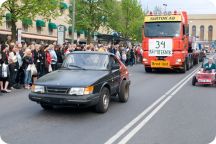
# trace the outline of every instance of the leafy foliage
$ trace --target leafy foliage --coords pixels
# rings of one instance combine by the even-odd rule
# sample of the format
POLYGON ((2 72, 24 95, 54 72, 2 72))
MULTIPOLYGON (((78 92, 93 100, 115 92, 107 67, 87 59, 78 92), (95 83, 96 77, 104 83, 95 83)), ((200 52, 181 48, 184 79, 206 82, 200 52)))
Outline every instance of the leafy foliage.
POLYGON ((7 11, 11 14, 11 18, 10 20, 12 27, 11 29, 12 33, 12 38, 14 42, 16 38, 16 22, 19 20, 23 20, 27 18, 32 19, 33 19, 37 16, 41 16, 48 20, 49 19, 52 17, 53 18, 55 18, 58 14, 59 16, 59 10, 58 10, 61 0, 8 0, 3 3, 1 9, 0 7, 0 11, 7 11))
MULTIPOLYGON (((91 35, 94 32, 98 30, 100 26, 104 24, 106 22, 108 13, 109 13, 105 8, 107 2, 112 1, 113 0, 76 0, 76 29, 79 31, 83 31, 83 29, 88 36, 88 40, 90 41, 91 35)), ((70 19, 69 23, 71 23, 72 25, 72 20, 73 10, 71 6, 70 9, 70 16, 69 14, 70 19)), ((72 5, 72 2, 71 3, 72 5)))
POLYGON ((113 13, 110 23, 111 28, 119 32, 126 38, 133 39, 131 40, 136 40, 140 41, 142 37, 141 32, 142 27, 144 18, 144 13, 138 0, 123 0, 120 2, 116 2, 116 3, 113 8, 115 13, 113 13))
MULTIPOLYGON (((141 34, 141 28, 143 24, 144 14, 144 13, 138 0, 120 0, 122 1, 116 0, 76 0, 76 28, 78 31, 82 30, 86 30, 87 33, 90 39, 91 33, 98 31, 99 27, 102 26, 109 28, 110 28, 114 31, 121 33, 123 37, 129 38, 135 40, 141 40, 142 35, 141 34)), ((71 19, 69 23, 73 24, 72 23, 72 13, 73 9, 71 7, 70 10, 70 14, 69 16, 71 19)))

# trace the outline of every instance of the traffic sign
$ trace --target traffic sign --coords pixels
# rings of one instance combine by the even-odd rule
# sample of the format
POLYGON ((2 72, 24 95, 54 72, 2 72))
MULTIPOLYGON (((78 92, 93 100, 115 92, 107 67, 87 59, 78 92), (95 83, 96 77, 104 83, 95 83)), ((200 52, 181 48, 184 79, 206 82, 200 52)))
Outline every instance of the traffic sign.
POLYGON ((21 43, 22 37, 22 30, 21 29, 17 29, 17 42, 20 43, 21 43))
POLYGON ((63 45, 65 41, 65 26, 61 25, 59 25, 57 29, 57 44, 59 45, 63 45))

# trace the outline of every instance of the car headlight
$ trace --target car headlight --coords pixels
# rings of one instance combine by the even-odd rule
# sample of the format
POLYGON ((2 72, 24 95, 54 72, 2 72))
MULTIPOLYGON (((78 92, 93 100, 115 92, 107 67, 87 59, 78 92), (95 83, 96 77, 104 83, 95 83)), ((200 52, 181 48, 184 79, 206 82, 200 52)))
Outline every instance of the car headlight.
POLYGON ((94 89, 94 87, 92 86, 88 86, 90 87, 82 88, 71 88, 69 92, 69 95, 85 95, 92 94, 94 89))
POLYGON ((32 92, 39 93, 44 93, 45 91, 45 90, 44 86, 37 85, 33 85, 32 88, 32 92))

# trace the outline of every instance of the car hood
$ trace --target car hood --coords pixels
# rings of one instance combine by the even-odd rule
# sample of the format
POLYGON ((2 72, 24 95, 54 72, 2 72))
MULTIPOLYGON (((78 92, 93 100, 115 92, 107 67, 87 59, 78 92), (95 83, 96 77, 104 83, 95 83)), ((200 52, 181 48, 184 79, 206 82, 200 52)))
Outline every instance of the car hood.
POLYGON ((42 77, 38 79, 35 83, 37 85, 51 86, 66 87, 84 87, 92 85, 107 75, 108 75, 109 71, 105 71, 87 70, 57 70, 42 77))

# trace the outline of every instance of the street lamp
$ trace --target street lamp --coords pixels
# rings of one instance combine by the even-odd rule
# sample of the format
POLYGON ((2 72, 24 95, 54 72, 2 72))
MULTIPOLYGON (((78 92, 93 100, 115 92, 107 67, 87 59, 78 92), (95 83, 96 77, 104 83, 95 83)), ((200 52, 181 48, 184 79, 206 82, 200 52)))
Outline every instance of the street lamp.
POLYGON ((73 8, 72 13, 72 41, 71 41, 73 45, 74 43, 74 37, 75 33, 74 35, 75 29, 75 8, 76 8, 75 4, 76 4, 75 0, 72 0, 72 4, 73 8))

